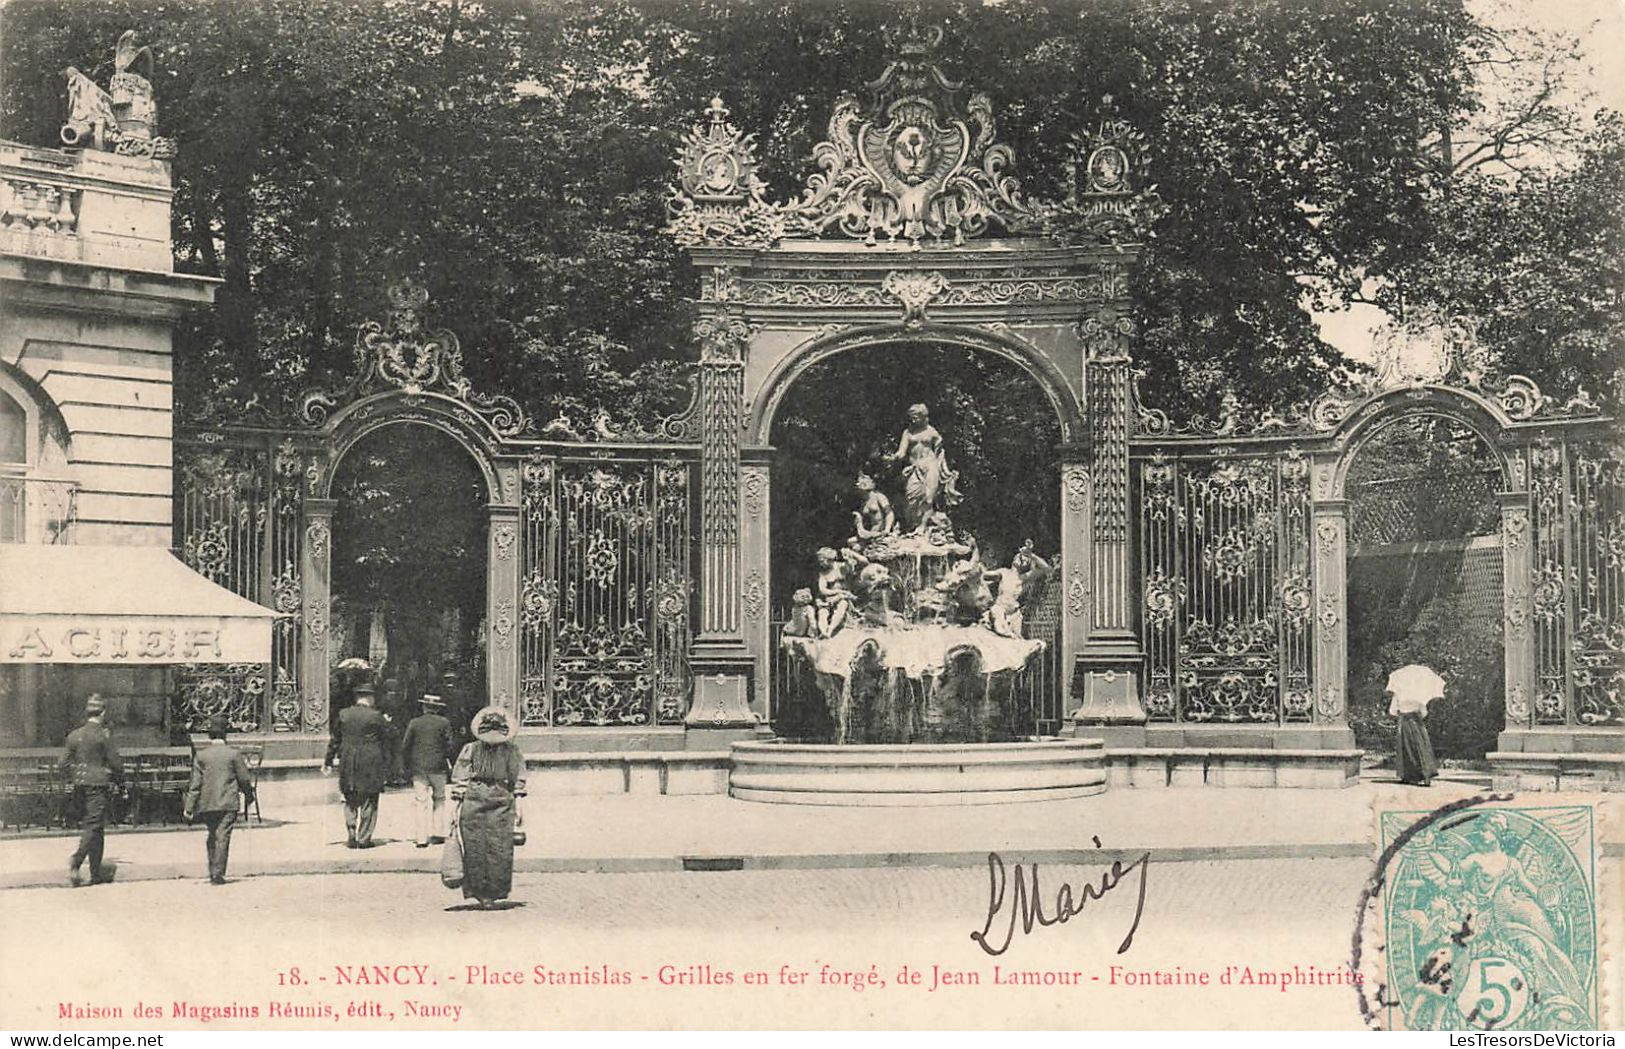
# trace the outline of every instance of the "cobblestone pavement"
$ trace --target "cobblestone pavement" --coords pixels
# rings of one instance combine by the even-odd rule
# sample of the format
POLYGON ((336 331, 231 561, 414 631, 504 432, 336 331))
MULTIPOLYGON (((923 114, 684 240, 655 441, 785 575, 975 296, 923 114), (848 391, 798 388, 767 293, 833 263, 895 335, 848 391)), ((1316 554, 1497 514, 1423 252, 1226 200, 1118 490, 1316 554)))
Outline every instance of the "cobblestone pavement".
MULTIPOLYGON (((1117 950, 1134 924, 1139 870, 1065 923, 1016 934, 1008 950, 995 958, 971 941, 970 933, 988 927, 989 875, 987 868, 519 875, 511 910, 470 911, 431 875, 327 875, 248 878, 216 889, 192 880, 67 889, 15 890, 4 895, 6 936, 0 945, 1 1027, 59 1027, 59 1002, 157 1005, 164 1016, 146 1027, 192 1026, 198 1009, 253 1006, 257 1019, 215 1019, 210 1027, 339 1025, 435 1027, 626 1026, 687 1027, 880 1025, 1146 1027, 1268 1026, 1326 1028, 1358 1026, 1354 989, 1337 983, 1281 988, 1241 982, 1241 971, 1331 972, 1348 965, 1356 901, 1371 865, 1358 859, 1147 863, 1144 910, 1127 952, 1117 950), (1209 975, 1209 986, 1156 987, 1124 975, 1152 971, 1209 975), (920 974, 919 986, 898 984, 904 964, 920 974), (423 1005, 444 1007, 448 1015, 421 1015, 423 1005), (949 984, 950 972, 979 982, 949 984), (369 982, 345 983, 357 971, 369 982)), ((1060 882, 1100 884, 1105 867, 1043 865, 1040 877, 1050 914, 1060 882)), ((997 947, 1009 922, 1006 910, 987 937, 997 947)), ((141 1027, 129 1013, 103 1026, 141 1027)))

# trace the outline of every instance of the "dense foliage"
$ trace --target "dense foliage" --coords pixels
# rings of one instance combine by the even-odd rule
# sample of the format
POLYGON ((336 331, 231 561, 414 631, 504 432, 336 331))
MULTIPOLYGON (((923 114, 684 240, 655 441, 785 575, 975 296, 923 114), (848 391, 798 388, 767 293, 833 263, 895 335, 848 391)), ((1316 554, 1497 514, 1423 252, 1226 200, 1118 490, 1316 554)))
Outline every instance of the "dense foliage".
MULTIPOLYGON (((278 411, 303 387, 346 370, 354 325, 381 312, 384 285, 405 273, 427 281, 441 321, 461 335, 477 382, 516 396, 539 416, 603 404, 620 418, 657 416, 683 400, 672 374, 689 360, 691 274, 660 228, 675 139, 713 94, 724 94, 742 128, 759 129, 766 176, 780 198, 797 190, 834 98, 882 69, 892 4, 875 2, 518 3, 459 0, 15 0, 7 9, 0 115, 7 138, 49 144, 63 115, 62 67, 72 64, 105 78, 113 39, 137 26, 156 52, 162 131, 177 138, 175 232, 180 265, 226 278, 217 309, 197 319, 177 348, 181 411, 196 419, 251 400, 278 411)), ((1138 286, 1148 395, 1176 410, 1209 407, 1227 386, 1251 402, 1295 400, 1312 391, 1336 359, 1303 307, 1368 295, 1391 306, 1429 302, 1491 315, 1484 334, 1513 363, 1565 392, 1580 381, 1600 387, 1619 322, 1619 125, 1605 120, 1577 150, 1578 165, 1517 181, 1448 132, 1488 111, 1478 91, 1491 35, 1455 0, 1239 0, 1196 6, 1109 0, 1085 3, 953 0, 920 8, 947 29, 943 67, 994 95, 1003 138, 1015 144, 1030 196, 1055 196, 1068 136, 1093 124, 1105 92, 1150 138, 1166 214, 1157 227, 1138 286)), ((1523 123, 1523 153, 1579 126, 1523 123)))

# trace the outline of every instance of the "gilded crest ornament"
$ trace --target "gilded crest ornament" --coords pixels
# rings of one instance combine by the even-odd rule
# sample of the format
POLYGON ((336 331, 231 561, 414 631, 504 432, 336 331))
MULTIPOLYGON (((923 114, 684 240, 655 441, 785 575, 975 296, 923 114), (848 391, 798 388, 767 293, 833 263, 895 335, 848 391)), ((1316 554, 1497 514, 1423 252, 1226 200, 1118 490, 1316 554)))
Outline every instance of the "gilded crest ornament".
POLYGON ((1047 209, 1051 225, 1079 225, 1087 236, 1109 241, 1137 241, 1145 236, 1162 211, 1161 201, 1150 181, 1150 153, 1144 135, 1120 115, 1110 94, 1102 96, 1098 123, 1091 133, 1074 135, 1071 145, 1071 189, 1066 204, 1047 209))
POLYGON ((757 169, 754 137, 735 128, 721 99, 713 99, 705 122, 684 135, 677 160, 678 179, 670 191, 668 231, 682 244, 771 246, 784 237, 841 234, 873 245, 883 238, 919 246, 927 240, 960 245, 996 225, 1011 234, 1038 227, 1036 210, 1022 199, 1018 182, 1010 173, 1015 155, 1008 145, 996 143, 991 99, 983 93, 959 102, 963 85, 945 76, 932 57, 944 34, 939 26, 924 31, 913 25, 893 42, 895 57, 878 78, 867 83, 868 103, 849 93, 838 97, 828 125, 828 138, 816 146, 812 157, 820 170, 809 177, 800 199, 784 203, 768 202, 757 169))
POLYGON ((305 396, 301 415, 308 424, 324 425, 340 402, 354 402, 370 392, 397 391, 410 395, 436 393, 451 397, 481 419, 500 437, 514 437, 528 429, 529 423, 517 402, 507 396, 479 394, 464 374, 460 342, 450 330, 429 331, 424 328, 421 315, 429 300, 427 290, 409 280, 389 288, 390 309, 388 326, 373 320, 360 325, 355 350, 355 371, 347 388, 338 396, 317 389, 305 396))
POLYGON ((918 244, 927 239, 961 244, 996 224, 1013 233, 1033 225, 1033 210, 1021 199, 1018 181, 1008 173, 1015 159, 1010 146, 993 143, 996 128, 989 96, 976 93, 960 107, 962 84, 949 80, 931 58, 943 35, 939 26, 924 32, 913 25, 896 45, 897 55, 880 76, 866 85, 872 99, 866 108, 850 93, 838 99, 828 126, 828 138, 813 150, 820 172, 810 177, 802 200, 786 205, 790 231, 819 236, 831 230, 875 244, 880 237, 918 244))

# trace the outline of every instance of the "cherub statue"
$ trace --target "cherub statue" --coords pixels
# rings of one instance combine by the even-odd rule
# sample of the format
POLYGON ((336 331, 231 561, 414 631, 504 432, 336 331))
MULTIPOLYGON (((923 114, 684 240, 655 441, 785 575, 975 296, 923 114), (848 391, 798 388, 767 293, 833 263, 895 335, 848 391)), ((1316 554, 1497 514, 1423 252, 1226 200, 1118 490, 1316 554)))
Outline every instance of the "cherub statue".
POLYGON ((828 638, 844 626, 856 595, 847 587, 847 567, 833 548, 825 547, 819 549, 815 556, 819 571, 816 584, 818 596, 815 601, 815 618, 818 636, 828 638))
POLYGON ((991 583, 993 602, 982 617, 983 624, 1001 637, 1021 637, 1023 633, 1024 619, 1021 601, 1022 581, 1018 571, 1013 567, 987 571, 983 576, 991 583))

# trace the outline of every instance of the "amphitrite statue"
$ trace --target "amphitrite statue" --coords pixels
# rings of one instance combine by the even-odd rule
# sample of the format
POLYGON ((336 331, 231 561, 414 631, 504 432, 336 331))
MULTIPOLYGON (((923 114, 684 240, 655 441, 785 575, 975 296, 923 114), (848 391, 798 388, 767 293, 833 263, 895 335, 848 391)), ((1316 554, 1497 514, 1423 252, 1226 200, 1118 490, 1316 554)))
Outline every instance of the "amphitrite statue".
POLYGON ((904 500, 904 526, 913 535, 923 531, 932 512, 946 506, 956 506, 961 497, 957 487, 958 474, 948 468, 942 435, 930 424, 928 409, 923 403, 910 406, 908 428, 902 433, 896 452, 887 457, 888 461, 903 462, 904 500))
POLYGON ((149 46, 138 46, 136 31, 130 29, 121 35, 114 53, 114 72, 110 81, 110 90, 105 90, 77 68, 69 66, 64 72, 67 81, 69 116, 60 133, 63 143, 69 146, 114 152, 123 155, 170 159, 175 155, 174 141, 154 136, 156 112, 152 86, 153 60, 149 46), (144 68, 145 75, 134 70, 138 64, 144 68))

